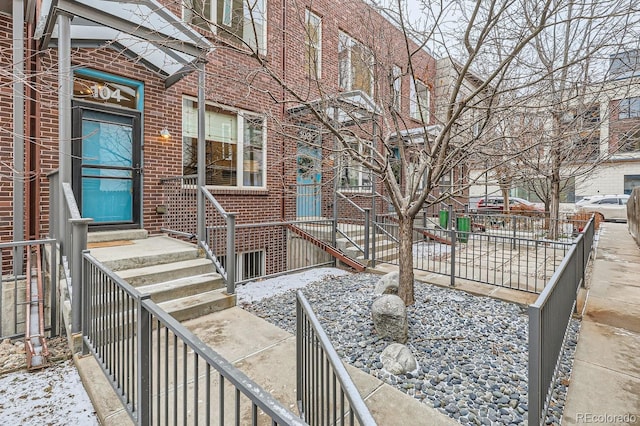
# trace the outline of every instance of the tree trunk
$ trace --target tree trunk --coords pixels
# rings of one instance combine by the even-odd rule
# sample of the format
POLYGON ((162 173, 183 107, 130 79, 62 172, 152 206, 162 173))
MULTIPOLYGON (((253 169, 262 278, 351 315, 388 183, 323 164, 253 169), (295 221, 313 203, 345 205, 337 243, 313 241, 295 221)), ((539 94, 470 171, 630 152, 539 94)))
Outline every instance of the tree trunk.
POLYGON ((399 216, 399 282, 398 295, 404 302, 406 306, 414 304, 414 284, 413 261, 412 245, 413 229, 414 218, 399 216))

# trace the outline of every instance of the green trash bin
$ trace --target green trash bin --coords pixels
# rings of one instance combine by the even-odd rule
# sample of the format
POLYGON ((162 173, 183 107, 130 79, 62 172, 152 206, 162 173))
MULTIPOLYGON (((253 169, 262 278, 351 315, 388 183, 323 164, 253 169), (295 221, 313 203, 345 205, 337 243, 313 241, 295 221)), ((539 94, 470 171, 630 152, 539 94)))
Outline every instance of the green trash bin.
POLYGON ((448 228, 449 213, 448 210, 440 210, 439 213, 439 224, 441 228, 446 229, 448 228))
POLYGON ((468 241, 470 229, 471 229, 471 217, 458 217, 456 220, 456 224, 457 236, 459 242, 465 243, 468 241))

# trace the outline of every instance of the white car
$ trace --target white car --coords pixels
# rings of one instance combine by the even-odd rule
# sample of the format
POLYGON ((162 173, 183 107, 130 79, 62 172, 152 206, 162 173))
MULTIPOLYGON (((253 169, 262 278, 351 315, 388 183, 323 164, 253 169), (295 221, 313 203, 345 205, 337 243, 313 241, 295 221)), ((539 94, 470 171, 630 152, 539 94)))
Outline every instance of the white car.
POLYGON ((595 213, 601 217, 601 220, 616 221, 627 221, 627 210, 626 205, 630 195, 623 194, 618 195, 599 195, 586 197, 576 202, 576 207, 579 212, 595 213))

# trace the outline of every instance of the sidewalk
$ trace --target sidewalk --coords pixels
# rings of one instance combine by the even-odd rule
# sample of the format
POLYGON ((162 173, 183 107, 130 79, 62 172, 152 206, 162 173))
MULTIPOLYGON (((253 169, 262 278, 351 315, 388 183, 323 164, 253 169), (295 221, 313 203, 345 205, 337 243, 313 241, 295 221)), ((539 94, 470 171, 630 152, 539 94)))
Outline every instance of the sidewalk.
POLYGON ((626 224, 603 223, 601 230, 592 275, 587 294, 579 339, 562 423, 566 425, 593 423, 622 425, 631 424, 640 424, 640 250, 628 233, 626 224))

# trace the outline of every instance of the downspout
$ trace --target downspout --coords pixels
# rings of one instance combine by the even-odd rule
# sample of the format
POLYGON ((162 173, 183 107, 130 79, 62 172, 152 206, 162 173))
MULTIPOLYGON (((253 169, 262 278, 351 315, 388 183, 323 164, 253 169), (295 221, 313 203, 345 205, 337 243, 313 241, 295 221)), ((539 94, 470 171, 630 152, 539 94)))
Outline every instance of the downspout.
MULTIPOLYGON (((24 168, 25 158, 24 153, 25 149, 24 142, 25 121, 24 112, 25 103, 24 95, 24 0, 13 0, 13 21, 12 25, 13 37, 13 148, 13 241, 24 241, 24 187, 25 177, 24 168)), ((14 276, 22 275, 23 267, 23 255, 22 249, 15 249, 13 263, 14 276)))

